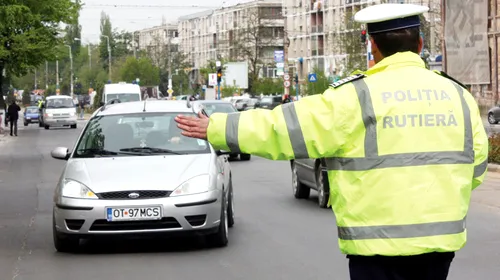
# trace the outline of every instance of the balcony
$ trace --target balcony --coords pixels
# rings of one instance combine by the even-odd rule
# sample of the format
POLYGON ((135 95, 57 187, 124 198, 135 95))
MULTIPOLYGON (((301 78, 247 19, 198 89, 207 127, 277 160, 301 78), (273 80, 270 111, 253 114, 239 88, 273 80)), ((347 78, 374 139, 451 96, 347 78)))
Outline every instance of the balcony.
POLYGON ((323 48, 319 48, 321 49, 313 50, 311 52, 311 56, 323 56, 324 54, 324 50, 323 48))
POLYGON ((311 26, 311 34, 318 33, 322 33, 324 32, 324 28, 323 25, 315 25, 311 26))

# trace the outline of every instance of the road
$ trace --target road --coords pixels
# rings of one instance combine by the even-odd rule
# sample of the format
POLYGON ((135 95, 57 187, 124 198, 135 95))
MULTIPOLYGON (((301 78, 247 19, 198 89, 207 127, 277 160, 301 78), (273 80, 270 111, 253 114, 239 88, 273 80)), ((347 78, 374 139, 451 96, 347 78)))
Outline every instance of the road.
MULTIPOLYGON (((46 130, 31 126, 20 131, 18 137, 0 136, 0 280, 28 280, 149 279, 274 279, 348 279, 346 258, 339 253, 334 216, 330 210, 321 209, 317 207, 314 195, 310 200, 300 201, 292 197, 289 164, 285 162, 273 162, 255 157, 249 162, 232 162, 234 179, 236 212, 237 218, 235 226, 230 232, 230 245, 225 249, 207 249, 198 239, 174 240, 131 240, 125 241, 91 242, 82 247, 82 252, 73 255, 56 253, 52 245, 51 218, 53 190, 65 162, 50 158, 50 150, 57 146, 72 146, 80 130, 62 129, 46 130)), ((458 280, 481 279, 498 279, 500 272, 500 175, 489 175, 488 183, 475 192, 468 220, 469 243, 457 256, 452 268, 450 279, 458 280)))

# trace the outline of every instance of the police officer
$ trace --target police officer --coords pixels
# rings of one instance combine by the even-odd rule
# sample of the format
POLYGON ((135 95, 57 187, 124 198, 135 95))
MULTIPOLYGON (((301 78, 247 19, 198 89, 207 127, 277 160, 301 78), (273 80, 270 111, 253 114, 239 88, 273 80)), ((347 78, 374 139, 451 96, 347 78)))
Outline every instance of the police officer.
POLYGON ((299 158, 325 158, 331 189, 330 203, 336 216, 340 251, 349 257, 349 269, 352 280, 400 279, 437 280, 446 279, 455 253, 466 244, 466 220, 471 192, 481 184, 487 169, 488 141, 476 102, 464 86, 445 74, 428 70, 419 55, 423 42, 419 35, 420 15, 428 11, 427 7, 405 4, 382 4, 368 7, 355 14, 355 21, 367 24, 376 65, 367 71, 336 82, 324 94, 309 97, 277 107, 273 110, 254 110, 228 114, 213 114, 210 118, 179 116, 176 119, 185 136, 207 139, 217 149, 256 155, 276 160, 291 160, 299 158))

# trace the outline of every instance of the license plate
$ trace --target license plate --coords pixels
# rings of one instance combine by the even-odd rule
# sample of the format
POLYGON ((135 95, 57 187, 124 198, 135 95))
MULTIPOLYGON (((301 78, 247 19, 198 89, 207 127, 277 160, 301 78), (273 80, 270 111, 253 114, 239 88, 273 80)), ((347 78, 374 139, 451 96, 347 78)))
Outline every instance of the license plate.
POLYGON ((108 208, 106 210, 106 217, 108 222, 115 221, 123 221, 146 220, 158 220, 162 218, 162 208, 159 206, 147 206, 145 207, 130 207, 108 208))

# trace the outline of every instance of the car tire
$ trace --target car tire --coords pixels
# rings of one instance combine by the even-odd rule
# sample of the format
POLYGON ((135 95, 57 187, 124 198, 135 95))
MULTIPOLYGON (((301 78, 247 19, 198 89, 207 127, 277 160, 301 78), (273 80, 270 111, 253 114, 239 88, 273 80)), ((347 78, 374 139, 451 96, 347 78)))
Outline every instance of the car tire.
POLYGON ((80 239, 76 237, 67 234, 61 233, 56 230, 55 222, 53 219, 53 240, 55 249, 59 252, 66 253, 72 253, 78 251, 80 239))
POLYGON ((28 126, 28 123, 26 122, 24 122, 24 126, 28 126))
POLYGON ((327 182, 327 179, 324 177, 325 173, 322 168, 321 164, 317 164, 315 169, 316 185, 318 193, 318 203, 320 208, 330 208, 328 207, 329 197, 329 186, 327 182))
POLYGON ((40 121, 39 121, 38 125, 39 123, 39 127, 44 127, 43 123, 40 121))
POLYGON ((229 186, 228 203, 227 209, 228 213, 227 215, 228 219, 228 227, 231 228, 233 227, 235 222, 234 207, 234 191, 232 185, 232 178, 230 178, 229 186))
POLYGON ((495 118, 493 113, 489 113, 488 116, 488 122, 491 124, 498 124, 498 122, 495 118))
POLYGON ((73 129, 76 129, 77 128, 77 124, 73 124, 75 125, 71 125, 72 130, 73 129))
POLYGON ((44 125, 44 127, 47 131, 50 127, 49 125, 44 125))
POLYGON ((240 154, 240 160, 245 161, 249 161, 251 159, 251 155, 249 154, 240 154))
POLYGON ((223 247, 227 246, 229 240, 228 239, 228 230, 229 226, 228 222, 228 214, 225 195, 222 195, 222 202, 220 222, 216 232, 205 237, 209 245, 215 247, 223 247))
POLYGON ((292 176, 292 185, 294 197, 298 199, 305 199, 309 198, 310 194, 310 188, 300 182, 297 171, 295 162, 293 161, 291 162, 292 176))

